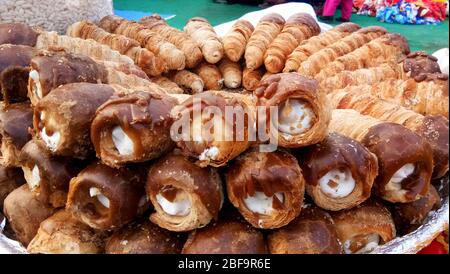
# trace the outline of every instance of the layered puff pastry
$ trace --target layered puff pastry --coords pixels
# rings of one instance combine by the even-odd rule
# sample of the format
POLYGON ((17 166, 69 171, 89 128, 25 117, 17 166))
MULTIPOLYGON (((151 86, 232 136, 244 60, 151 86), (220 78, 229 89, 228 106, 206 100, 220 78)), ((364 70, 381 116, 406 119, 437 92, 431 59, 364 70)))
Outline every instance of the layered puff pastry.
POLYGON ((307 194, 313 199, 315 204, 322 208, 327 210, 336 211, 351 208, 362 203, 370 197, 373 184, 378 174, 378 162, 377 157, 359 142, 352 139, 336 133, 330 133, 326 139, 317 144, 297 152, 296 154, 305 177, 307 194))
POLYGON ((308 205, 302 209, 301 215, 288 225, 272 232, 268 236, 267 242, 270 254, 337 254, 342 253, 342 249, 334 223, 330 215, 322 209, 312 205, 308 205))
POLYGON ((43 221, 40 225, 36 235, 27 247, 27 251, 32 254, 93 254, 102 253, 104 249, 104 235, 95 230, 73 217, 71 213, 63 209, 62 209, 43 221))
POLYGON ((45 145, 43 141, 33 139, 26 144, 22 149, 20 153, 20 161, 26 182, 32 193, 41 201, 49 204, 56 208, 65 206, 67 198, 67 194, 70 180, 77 175, 84 165, 76 160, 66 157, 52 155, 45 145))
POLYGON ((223 202, 223 192, 221 179, 216 169, 208 167, 206 168, 200 168, 183 155, 177 150, 156 161, 150 168, 146 185, 147 196, 154 206, 156 212, 149 217, 151 221, 161 227, 173 231, 189 231, 206 225, 213 219, 217 219, 223 202))
POLYGON ((282 227, 286 225, 298 216, 302 208, 305 188, 305 181, 301 170, 294 156, 284 151, 278 151, 267 153, 259 152, 255 149, 252 149, 237 158, 229 167, 225 174, 228 197, 231 202, 251 225, 257 228, 270 229, 282 227))
POLYGON ((391 215, 387 208, 382 205, 381 203, 374 200, 370 200, 354 208, 332 213, 332 217, 334 221, 338 237, 343 246, 343 250, 345 254, 354 253, 368 253, 372 251, 377 247, 392 240, 396 235, 396 229, 391 215))
POLYGON ((120 228, 134 219, 142 212, 142 208, 147 207, 147 201, 144 187, 147 168, 143 166, 126 167, 121 169, 114 169, 100 163, 96 162, 83 169, 79 174, 70 181, 66 209, 70 212, 80 221, 95 229, 102 230, 114 230, 120 228))
POLYGON ((166 95, 140 91, 120 96, 114 96, 97 109, 90 128, 90 136, 96 152, 97 156, 106 164, 113 167, 120 167, 127 163, 148 161, 170 151, 175 146, 170 137, 170 128, 173 122, 170 112, 174 106, 178 104, 177 100, 166 95))
POLYGON ((105 253, 108 254, 180 254, 186 237, 181 234, 171 232, 160 227, 150 222, 149 220, 140 219, 135 221, 115 232, 107 239, 105 247, 105 253))
POLYGON ((266 119, 257 119, 265 122, 265 126, 259 125, 258 130, 266 129, 267 133, 278 140, 278 144, 282 147, 291 148, 295 148, 307 146, 321 141, 328 135, 328 127, 331 116, 331 107, 325 93, 318 86, 316 81, 308 79, 296 73, 281 73, 272 75, 261 81, 258 87, 254 92, 258 99, 258 105, 266 107, 266 119), (270 109, 275 106, 277 111, 276 114, 270 109))
POLYGON ((375 194, 384 199, 391 202, 410 202, 418 199, 425 195, 428 191, 432 174, 433 166, 433 160, 431 146, 422 137, 401 125, 382 121, 369 116, 363 115, 354 110, 346 109, 337 109, 333 111, 332 120, 330 124, 330 131, 334 131, 346 136, 354 139, 360 142, 378 157, 378 175, 375 180, 373 189, 375 194))

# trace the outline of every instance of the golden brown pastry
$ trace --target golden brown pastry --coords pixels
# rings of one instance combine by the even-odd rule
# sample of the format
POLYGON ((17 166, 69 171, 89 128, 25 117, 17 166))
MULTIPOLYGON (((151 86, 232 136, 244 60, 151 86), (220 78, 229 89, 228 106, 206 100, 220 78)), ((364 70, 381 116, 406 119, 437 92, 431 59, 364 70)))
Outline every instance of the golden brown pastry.
POLYGON ((300 43, 300 44, 287 58, 285 66, 282 72, 294 72, 298 71, 300 64, 309 58, 309 56, 343 38, 360 29, 359 25, 349 22, 347 23, 343 23, 331 29, 316 36, 314 36, 300 43))
POLYGON ((174 82, 168 78, 163 76, 157 76, 159 77, 154 77, 150 78, 150 81, 158 85, 172 94, 183 94, 184 92, 184 90, 174 82))
POLYGON ((113 95, 114 91, 110 86, 101 84, 81 83, 71 83, 55 89, 37 103, 34 110, 33 124, 36 137, 43 140, 49 150, 54 154, 62 156, 70 156, 75 158, 84 159, 90 156, 94 152, 90 137, 90 127, 95 115, 96 110, 113 95))
POLYGON ((281 73, 272 75, 260 82, 259 87, 253 92, 258 98, 258 105, 266 107, 267 116, 265 128, 268 134, 277 139, 281 147, 293 148, 306 146, 317 143, 324 139, 328 133, 328 126, 331 115, 331 108, 324 92, 318 88, 317 82, 306 78, 296 73, 281 73), (272 113, 271 107, 278 107, 276 114, 272 113), (276 119, 273 115, 277 115, 276 119))
POLYGON ((25 101, 27 100, 27 86, 30 61, 34 53, 34 49, 29 46, 5 44, 4 45, 0 45, 0 100, 4 100, 7 104, 9 103, 25 101))
POLYGON ((271 42, 276 38, 283 28, 285 22, 284 18, 280 15, 276 13, 270 13, 261 18, 254 30, 248 41, 245 51, 244 55, 246 63, 246 67, 251 70, 254 70, 260 67, 264 62, 264 55, 271 42))
POLYGON ((0 45, 5 44, 22 45, 34 47, 35 46, 38 34, 35 29, 25 24, 21 23, 0 23, 0 45))
POLYGON ((238 62, 244 54, 246 47, 248 41, 254 30, 253 25, 249 21, 245 20, 237 20, 230 29, 225 35, 222 39, 223 46, 225 55, 233 62, 238 62))
POLYGON ((331 133, 328 137, 320 143, 307 148, 296 155, 304 174, 306 183, 306 190, 309 196, 313 199, 315 204, 323 209, 335 211, 351 208, 360 204, 370 197, 373 183, 378 173, 378 162, 376 156, 360 143, 357 141, 336 133, 331 133))
POLYGON ((339 57, 351 52, 377 38, 387 33, 387 30, 378 26, 372 26, 370 27, 362 28, 326 47, 312 54, 308 59, 301 63, 298 72, 303 75, 313 78, 317 74, 331 62, 335 61, 339 57))
POLYGON ((391 61, 396 63, 404 59, 405 56, 410 53, 409 45, 406 39, 399 34, 393 33, 389 33, 375 39, 355 50, 337 58, 336 60, 328 64, 317 74, 313 77, 318 81, 322 81, 342 71, 352 71, 358 69, 377 66, 383 63, 391 61))
POLYGON ((152 52, 145 48, 141 48, 140 42, 122 35, 112 34, 90 22, 83 20, 84 21, 77 22, 68 27, 67 31, 67 35, 84 39, 91 39, 100 43, 108 46, 122 54, 131 58, 134 62, 137 65, 145 71, 149 76, 157 76, 168 70, 166 62, 161 58, 157 56, 152 52))
POLYGON ((31 138, 29 130, 32 126, 33 114, 33 110, 28 102, 24 102, 22 103, 17 103, 6 106, 2 103, 0 103, 0 140, 1 144, 0 151, 0 164, 6 167, 20 167, 19 155, 22 148, 31 138))
POLYGON ((0 213, 2 212, 3 208, 3 204, 5 199, 13 190, 26 183, 23 173, 20 168, 10 167, 5 167, 1 165, 0 166, 0 213))
POLYGON ((27 247, 27 251, 32 254, 93 254, 102 253, 104 246, 104 241, 101 236, 101 235, 87 225, 75 219, 70 212, 62 209, 51 216, 42 222, 36 235, 27 247))
POLYGON ((312 205, 308 205, 303 208, 299 217, 298 217, 287 226, 269 233, 267 241, 270 254, 337 254, 341 253, 341 245, 332 219, 328 213, 312 205))
POLYGON ((133 222, 114 233, 106 242, 105 253, 110 254, 180 254, 183 246, 185 237, 184 235, 173 233, 161 228, 147 220, 139 220, 134 222, 133 222))
POLYGON ((142 17, 139 22, 147 27, 156 32, 169 42, 173 44, 184 53, 186 60, 186 67, 191 68, 195 67, 202 59, 203 57, 202 53, 200 49, 190 36, 184 32, 177 29, 168 25, 166 21, 158 14, 152 14, 154 15, 142 17))
POLYGON ((448 141, 449 127, 448 119, 440 115, 429 116, 424 116, 399 106, 380 99, 369 94, 361 93, 361 90, 352 87, 344 90, 337 90, 328 96, 336 108, 346 109, 351 108, 356 110, 363 114, 371 116, 381 120, 397 123, 402 125, 418 134, 430 144, 432 149, 434 166, 433 173, 433 178, 438 178, 444 176, 449 167, 448 155, 449 147, 448 141))
POLYGON ((243 221, 239 220, 226 218, 225 221, 222 217, 220 220, 211 224, 204 228, 198 229, 190 233, 188 239, 184 245, 182 252, 184 254, 267 254, 267 248, 262 233, 252 227, 243 221))
POLYGON ((225 56, 220 62, 218 66, 219 69, 223 77, 224 81, 224 86, 231 89, 239 88, 241 86, 242 80, 242 72, 241 65, 237 62, 233 62, 225 56))
MULTIPOLYGON (((190 71, 186 70, 181 70, 177 71, 172 71, 167 74, 167 77, 179 86, 183 88, 187 93, 194 94, 203 92, 205 86, 204 82, 200 76, 190 71)), ((209 81, 212 79, 208 79, 208 82, 210 85, 209 81)), ((218 75, 217 72, 216 75, 218 75)))
POLYGON ((398 203, 393 205, 391 212, 397 229, 400 233, 405 234, 409 233, 415 230, 420 226, 421 226, 428 215, 432 210, 435 210, 441 207, 441 200, 439 194, 434 186, 430 184, 429 192, 425 196, 418 200, 410 203, 398 203))
POLYGON ((30 99, 32 104, 34 105, 54 89, 62 85, 81 82, 94 83, 105 83, 107 72, 104 67, 98 64, 93 60, 87 56, 69 53, 63 50, 55 50, 51 51, 41 51, 32 58, 30 64, 30 71, 28 83, 28 96, 30 99))
POLYGON ((318 35, 321 31, 320 27, 312 16, 307 13, 301 13, 301 12, 293 15, 288 18, 282 30, 281 31, 270 44, 264 55, 264 63, 267 70, 272 73, 277 73, 282 71, 285 65, 286 60, 289 54, 302 42, 313 36, 318 35))
POLYGON ((222 43, 215 32, 214 29, 207 19, 199 17, 196 17, 189 19, 184 28, 184 32, 188 34, 197 44, 201 50, 204 58, 208 63, 214 64, 221 60, 223 56, 224 51, 222 43))
POLYGON ((228 197, 231 202, 239 211, 250 224, 256 228, 271 229, 282 227, 286 225, 299 215, 302 208, 305 189, 305 181, 303 177, 302 172, 295 157, 288 153, 283 151, 279 151, 268 153, 258 152, 256 148, 239 156, 230 166, 225 174, 228 197))
POLYGON ((192 96, 181 104, 173 109, 172 116, 175 120, 173 127, 173 131, 176 143, 186 156, 192 157, 197 159, 197 165, 204 166, 210 165, 216 167, 223 166, 228 162, 243 152, 250 146, 252 134, 254 133, 255 109, 256 102, 253 97, 240 94, 223 91, 207 91, 192 96), (227 108, 229 113, 233 110, 233 115, 237 120, 231 119, 227 113, 227 108))
POLYGON ((261 67, 255 70, 254 70, 246 68, 243 69, 242 80, 242 85, 246 90, 250 91, 254 91, 258 86, 260 82, 265 74, 265 67, 261 67))
POLYGON ((67 194, 70 180, 78 174, 82 167, 82 164, 68 157, 54 156, 47 149, 42 140, 30 140, 22 149, 20 155, 20 162, 27 183, 29 188, 36 197, 41 201, 49 204, 56 208, 65 206, 67 199, 67 194))
POLYGON ((222 75, 219 69, 216 65, 207 63, 208 62, 201 62, 194 70, 194 71, 202 80, 204 84, 204 89, 207 90, 220 90, 222 89, 224 80, 222 75))
POLYGON ((223 196, 222 183, 218 173, 214 168, 200 168, 176 150, 155 162, 150 168, 146 185, 147 196, 153 204, 156 211, 150 217, 151 221, 161 227, 173 231, 188 231, 205 226, 213 219, 217 219, 220 210, 223 202, 223 196))
POLYGON ((334 221, 336 229, 339 239, 343 246, 343 250, 345 254, 356 253, 369 253, 375 249, 379 245, 384 244, 396 237, 396 229, 391 214, 381 203, 371 200, 370 200, 352 209, 332 213, 332 217, 334 221))
POLYGON ((123 35, 138 41, 142 47, 147 49, 154 53, 165 61, 170 70, 180 70, 185 68, 186 60, 184 53, 173 44, 169 42, 161 35, 157 32, 153 30, 148 26, 116 16, 112 15, 104 17, 99 23, 99 26, 108 32, 123 35))
POLYGON ((34 238, 39 228, 40 223, 50 216, 55 212, 54 208, 46 204, 39 201, 31 192, 26 184, 24 184, 10 193, 6 198, 4 202, 3 211, 11 226, 17 240, 25 246, 34 238))
POLYGON ((173 120, 170 115, 171 110, 178 102, 167 95, 147 92, 135 92, 122 96, 114 96, 97 109, 90 128, 90 136, 98 158, 106 165, 117 168, 128 163, 144 162, 158 157, 172 149, 174 145, 170 137, 170 130, 173 120))
POLYGON ((392 202, 410 202, 416 200, 427 194, 431 178, 433 166, 432 154, 430 145, 420 136, 408 129, 398 124, 382 121, 359 113, 353 110, 347 109, 337 109, 333 111, 332 118, 330 125, 330 131, 334 131, 343 135, 354 139, 360 142, 376 155, 378 160, 378 175, 375 181, 373 188, 375 194, 385 200, 392 202))
POLYGON ((93 228, 101 230, 108 230, 117 229, 130 222, 137 216, 140 209, 146 203, 144 185, 147 168, 143 167, 128 167, 120 169, 114 169, 100 163, 93 163, 81 171, 78 176, 72 179, 70 183, 66 209, 72 213, 77 219, 93 228))

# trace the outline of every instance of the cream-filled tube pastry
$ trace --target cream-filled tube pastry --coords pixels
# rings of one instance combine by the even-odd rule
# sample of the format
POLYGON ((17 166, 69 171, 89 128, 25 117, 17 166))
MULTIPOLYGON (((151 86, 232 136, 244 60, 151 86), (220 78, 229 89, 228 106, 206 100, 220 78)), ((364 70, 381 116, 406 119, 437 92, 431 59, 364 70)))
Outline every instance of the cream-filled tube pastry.
POLYGON ((50 216, 55 212, 55 209, 49 205, 38 200, 29 189, 27 185, 25 184, 10 193, 5 199, 4 204, 3 211, 11 226, 12 230, 13 230, 18 241, 22 243, 25 247, 34 238, 39 228, 40 223, 50 216))
POLYGON ((22 23, 0 23, 0 45, 4 44, 23 45, 34 47, 37 39, 38 33, 35 28, 34 28, 22 23))
POLYGON ((270 254, 337 254, 342 253, 342 248, 338 238, 337 232, 331 217, 328 213, 317 207, 312 205, 308 205, 303 208, 299 217, 298 217, 288 225, 272 232, 268 235, 267 242, 270 254))
POLYGON ((191 96, 180 105, 174 108, 172 112, 172 116, 175 120, 171 133, 178 146, 186 156, 192 157, 198 159, 197 164, 204 166, 210 165, 216 167, 222 166, 243 152, 250 146, 252 134, 254 133, 255 115, 256 111, 255 108, 256 102, 254 97, 240 94, 223 91, 208 91, 191 96))
POLYGON ((96 151, 98 157, 106 164, 112 167, 120 167, 127 163, 136 162, 143 162, 158 157, 172 149, 174 144, 170 137, 170 128, 173 122, 170 112, 174 106, 178 103, 177 100, 167 95, 145 92, 137 92, 115 97, 113 97, 97 109, 96 113, 91 126, 91 139, 96 151))
POLYGON ((339 239, 342 244, 344 253, 348 254, 357 253, 369 253, 377 247, 390 241, 396 236, 396 229, 390 212, 380 203, 374 200, 370 200, 354 208, 347 210, 332 213, 332 217, 334 222, 339 239))
POLYGON ((34 53, 34 48, 22 45, 0 44, 0 99, 8 103, 27 101, 27 85, 30 61, 34 53))
POLYGON ((31 140, 23 147, 20 156, 21 165, 27 184, 34 195, 40 200, 51 205, 56 208, 65 206, 67 198, 67 194, 70 180, 77 175, 81 169, 81 165, 79 162, 67 157, 53 156, 41 140, 31 140))
POLYGON ((5 167, 1 165, 0 166, 0 213, 2 212, 3 208, 3 204, 5 199, 9 194, 10 193, 17 188, 26 183, 23 173, 20 168, 10 167, 5 167))
POLYGON ((102 235, 87 225, 74 218, 71 213, 63 209, 62 209, 51 216, 42 222, 36 235, 27 247, 27 251, 32 254, 95 254, 102 253, 104 246, 104 240, 102 235))
POLYGON ((375 194, 385 200, 392 202, 410 202, 418 199, 427 194, 431 178, 433 167, 433 162, 431 146, 421 137, 415 133, 401 125, 388 122, 384 122, 369 116, 363 115, 353 110, 348 110, 339 109, 333 110, 332 119, 330 126, 330 131, 334 131, 346 136, 354 139, 360 142, 378 157, 378 174, 373 187, 375 194))
POLYGON ((314 201, 316 205, 324 209, 329 210, 336 211, 353 207, 363 202, 370 197, 373 183, 378 173, 378 164, 376 156, 360 143, 357 141, 336 133, 330 133, 330 135, 322 142, 307 148, 296 155, 304 173, 306 184, 306 190, 308 194, 314 201))
POLYGON ((32 137, 28 128, 32 128, 33 110, 28 102, 24 102, 22 103, 18 103, 6 106, 4 104, 0 104, 0 140, 1 144, 0 151, 0 164, 6 167, 20 167, 19 155, 22 148, 32 137))
POLYGON ((227 188, 228 197, 233 205, 237 208, 247 221, 256 228, 271 229, 278 228, 286 225, 300 214, 304 196, 305 188, 305 182, 299 165, 295 157, 288 153, 283 151, 279 151, 266 153, 253 150, 238 157, 230 166, 225 175, 227 188))
POLYGON ((225 219, 221 218, 219 221, 212 223, 205 227, 191 232, 183 248, 182 253, 185 254, 267 254, 267 247, 262 233, 254 228, 244 221, 231 219, 225 219))
POLYGON ((148 220, 137 220, 122 228, 110 236, 106 243, 105 249, 105 253, 110 254, 180 254, 186 237, 183 235, 171 232, 159 227, 148 220))
MULTIPOLYGON (((432 150, 434 167, 433 170, 433 178, 439 178, 443 176, 447 173, 449 166, 449 122, 447 118, 441 115, 429 115, 425 116, 390 102, 381 99, 375 96, 365 93, 363 88, 351 87, 343 90, 338 90, 329 94, 328 96, 335 107, 341 109, 353 109, 365 115, 371 116, 381 120, 400 124, 421 136, 425 140, 430 144, 432 150)), ((441 100, 445 100, 444 96, 441 100)))
POLYGON ((72 179, 70 183, 66 208, 79 220, 93 228, 101 230, 110 230, 119 228, 131 221, 137 216, 140 209, 146 201, 144 187, 146 172, 147 169, 143 167, 128 167, 120 169, 114 169, 100 163, 93 163, 81 171, 78 176, 72 179))
POLYGON ((149 217, 151 221, 161 227, 173 231, 189 231, 207 225, 213 218, 217 219, 220 210, 223 202, 223 196, 222 183, 218 172, 213 168, 201 168, 191 162, 184 156, 176 150, 160 159, 152 165, 149 171, 146 186, 146 192, 154 207, 156 212, 149 217))
POLYGON ((441 204, 441 200, 439 194, 434 186, 430 184, 429 192, 423 197, 413 202, 409 203, 397 203, 392 206, 391 211, 397 230, 402 234, 406 234, 411 232, 415 230, 420 226, 421 226, 431 211, 440 208, 441 204))
POLYGON ((302 147, 317 143, 324 139, 328 133, 328 126, 331 116, 331 107, 325 94, 318 86, 316 81, 304 77, 296 73, 281 73, 272 75, 261 81, 258 88, 253 92, 258 98, 258 106, 263 106, 267 108, 267 119, 263 120, 266 124, 266 130, 271 131, 271 123, 275 125, 275 132, 267 132, 272 136, 276 137, 280 146, 290 148, 302 147), (277 119, 271 115, 271 107, 277 107, 277 119))
POLYGON ((37 103, 34 109, 33 125, 36 137, 43 140, 49 150, 55 155, 66 156, 82 159, 89 157, 94 151, 90 138, 90 127, 95 115, 96 110, 113 95, 114 91, 109 85, 86 83, 71 83, 55 89, 37 103))
POLYGON ((45 51, 40 52, 31 59, 28 86, 28 96, 34 106, 35 104, 54 89, 62 85, 79 82, 96 83, 102 83, 106 82, 106 71, 104 67, 98 64, 93 60, 87 56, 69 53, 63 50, 45 51))

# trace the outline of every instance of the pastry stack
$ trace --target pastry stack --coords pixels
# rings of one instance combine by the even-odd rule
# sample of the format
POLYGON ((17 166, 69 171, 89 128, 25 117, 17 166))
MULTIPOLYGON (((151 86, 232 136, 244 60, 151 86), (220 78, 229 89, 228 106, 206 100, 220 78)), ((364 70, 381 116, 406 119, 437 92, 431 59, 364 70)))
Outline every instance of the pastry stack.
POLYGON ((429 212, 440 207, 441 198, 431 181, 448 175, 448 76, 441 73, 436 59, 423 52, 410 53, 406 39, 379 27, 362 28, 352 23, 344 23, 323 34, 311 15, 299 13, 285 19, 277 14, 265 15, 256 26, 239 19, 224 37, 218 37, 210 23, 204 18, 191 18, 182 31, 172 28, 158 15, 147 16, 136 22, 109 15, 98 22, 81 21, 69 26, 66 36, 20 24, 0 23, 0 138, 1 142, 0 205, 16 238, 31 253, 116 253, 120 254, 203 253, 263 254, 268 253, 367 253, 399 236, 412 232, 423 223, 429 212), (188 129, 180 137, 173 129, 187 124, 188 129), (226 119, 227 108, 234 108, 235 119, 226 119), (205 138, 213 126, 213 138, 205 138))

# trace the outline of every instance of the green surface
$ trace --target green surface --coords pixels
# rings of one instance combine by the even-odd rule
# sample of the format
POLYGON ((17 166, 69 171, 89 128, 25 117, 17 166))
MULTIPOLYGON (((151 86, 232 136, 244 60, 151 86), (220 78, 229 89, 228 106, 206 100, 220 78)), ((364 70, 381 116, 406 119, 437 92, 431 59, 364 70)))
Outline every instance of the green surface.
MULTIPOLYGON (((193 1, 179 0, 114 0, 114 5, 116 9, 125 10, 144 11, 171 14, 175 14, 176 17, 168 21, 173 27, 182 28, 188 19, 195 16, 205 17, 214 25, 233 20, 240 17, 244 14, 253 11, 258 10, 258 7, 235 4, 231 5, 225 4, 217 4, 210 0, 197 0, 193 1)), ((441 24, 435 26, 429 25, 406 25, 382 23, 378 21, 373 17, 356 15, 354 14, 350 20, 362 26, 379 25, 385 27, 391 32, 395 32, 400 33, 406 37, 410 44, 411 50, 424 50, 430 53, 444 47, 449 47, 449 23, 448 19, 441 24)), ((336 16, 339 17, 339 10, 336 16)))

